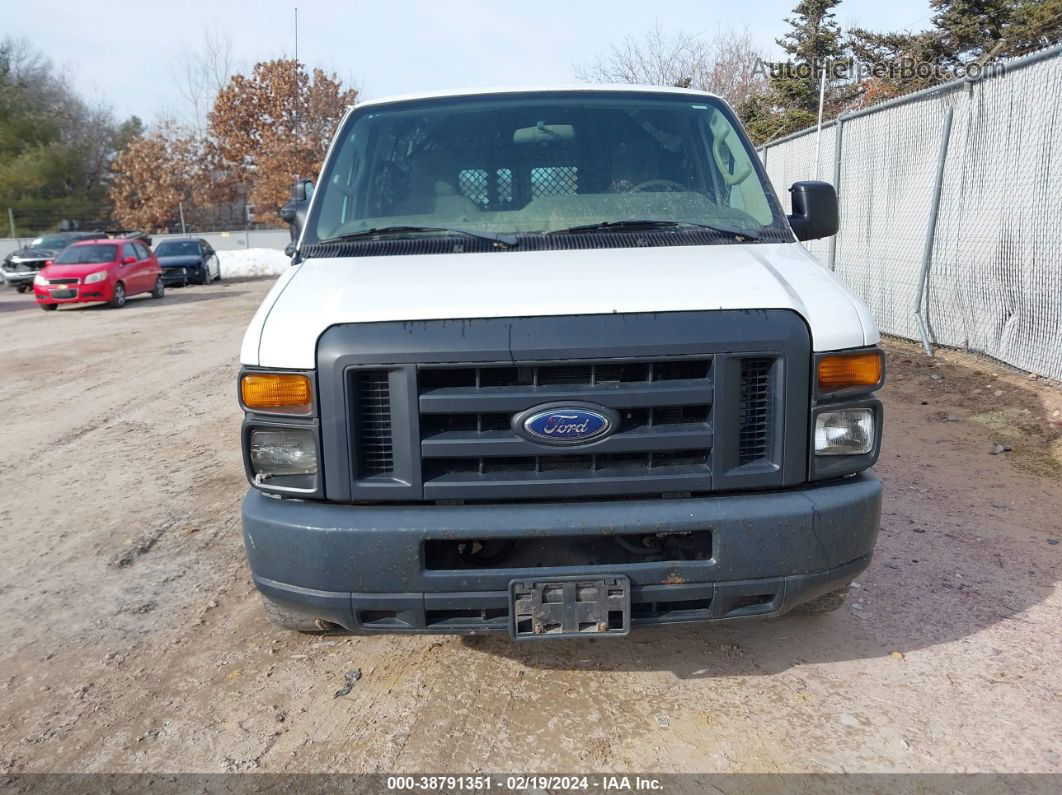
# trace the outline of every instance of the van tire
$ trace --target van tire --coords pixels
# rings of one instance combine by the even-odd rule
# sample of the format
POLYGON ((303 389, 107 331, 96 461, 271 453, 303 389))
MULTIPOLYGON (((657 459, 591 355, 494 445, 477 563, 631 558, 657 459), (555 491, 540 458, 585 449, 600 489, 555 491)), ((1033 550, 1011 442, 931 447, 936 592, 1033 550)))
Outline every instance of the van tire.
POLYGON ((294 611, 260 593, 267 618, 271 623, 280 628, 310 634, 321 634, 330 630, 335 626, 327 622, 322 622, 305 614, 294 611))
POLYGON ((850 590, 850 586, 846 586, 826 594, 794 608, 794 612, 801 614, 815 614, 819 615, 834 612, 846 603, 850 590))

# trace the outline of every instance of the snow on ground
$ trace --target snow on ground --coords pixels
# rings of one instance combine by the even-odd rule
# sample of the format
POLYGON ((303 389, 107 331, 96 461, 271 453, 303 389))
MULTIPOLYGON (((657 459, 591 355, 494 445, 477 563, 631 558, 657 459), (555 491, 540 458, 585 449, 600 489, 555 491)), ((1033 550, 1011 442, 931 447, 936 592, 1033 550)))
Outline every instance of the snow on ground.
POLYGON ((276 249, 260 248, 253 248, 244 250, 218 251, 221 273, 224 278, 235 278, 257 276, 276 276, 283 272, 285 268, 290 267, 290 258, 281 251, 276 249))

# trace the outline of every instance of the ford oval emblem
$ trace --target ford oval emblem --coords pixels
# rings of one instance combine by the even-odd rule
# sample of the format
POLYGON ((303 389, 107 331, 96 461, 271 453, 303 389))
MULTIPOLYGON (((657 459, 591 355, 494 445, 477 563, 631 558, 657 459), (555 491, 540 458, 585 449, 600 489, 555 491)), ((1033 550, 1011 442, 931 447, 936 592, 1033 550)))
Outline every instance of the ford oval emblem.
POLYGON ((582 444, 598 440, 614 431, 616 424, 616 418, 614 413, 604 407, 592 408, 585 406, 557 404, 548 406, 539 406, 517 415, 514 419, 514 428, 526 438, 539 443, 553 445, 563 445, 582 444))

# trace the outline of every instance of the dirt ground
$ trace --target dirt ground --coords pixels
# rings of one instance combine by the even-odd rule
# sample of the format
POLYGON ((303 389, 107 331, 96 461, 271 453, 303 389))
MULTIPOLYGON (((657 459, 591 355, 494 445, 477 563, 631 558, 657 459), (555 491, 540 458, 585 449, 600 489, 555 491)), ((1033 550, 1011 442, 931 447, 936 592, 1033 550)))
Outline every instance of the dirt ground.
POLYGON ((847 606, 832 615, 706 628, 642 630, 627 640, 516 646, 501 638, 300 636, 267 625, 243 559, 238 510, 246 485, 240 461, 234 378, 241 334, 269 282, 245 281, 171 291, 163 301, 135 298, 122 310, 88 307, 41 313, 28 297, 0 290, 0 403, 6 415, 0 448, 0 773, 55 771, 455 771, 1062 772, 1062 594, 1058 585, 1062 555, 1062 393, 1056 387, 979 359, 950 353, 930 362, 915 346, 890 342, 885 441, 880 466, 886 502, 876 558, 847 606), (348 695, 334 697, 353 668, 363 673, 348 695))

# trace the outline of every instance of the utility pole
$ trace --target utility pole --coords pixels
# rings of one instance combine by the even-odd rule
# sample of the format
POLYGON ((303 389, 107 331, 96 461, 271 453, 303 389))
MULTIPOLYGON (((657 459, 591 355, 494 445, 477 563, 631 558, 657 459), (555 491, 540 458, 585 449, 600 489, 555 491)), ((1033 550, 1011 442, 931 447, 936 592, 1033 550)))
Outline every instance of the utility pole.
POLYGON ((17 238, 13 209, 9 207, 8 210, 8 214, 10 229, 10 233, 12 238, 17 238))
POLYGON ((181 229, 182 236, 187 236, 185 220, 183 209, 183 201, 179 201, 179 213, 180 217, 181 229))

